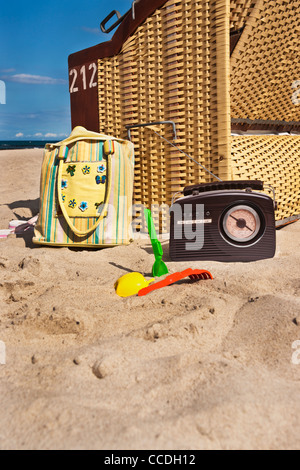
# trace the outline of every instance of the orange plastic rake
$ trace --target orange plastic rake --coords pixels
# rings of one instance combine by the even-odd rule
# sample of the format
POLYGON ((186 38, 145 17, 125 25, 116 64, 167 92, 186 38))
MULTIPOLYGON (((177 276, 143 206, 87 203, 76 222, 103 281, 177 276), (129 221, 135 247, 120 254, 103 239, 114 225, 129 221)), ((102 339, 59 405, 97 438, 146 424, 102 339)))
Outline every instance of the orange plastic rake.
POLYGON ((203 270, 199 270, 187 269, 187 270, 180 272, 175 273, 168 276, 163 280, 142 289, 138 292, 138 296, 144 296, 151 292, 159 289, 165 287, 169 286, 187 277, 188 277, 193 281, 205 280, 209 279, 213 279, 213 277, 209 271, 203 270))

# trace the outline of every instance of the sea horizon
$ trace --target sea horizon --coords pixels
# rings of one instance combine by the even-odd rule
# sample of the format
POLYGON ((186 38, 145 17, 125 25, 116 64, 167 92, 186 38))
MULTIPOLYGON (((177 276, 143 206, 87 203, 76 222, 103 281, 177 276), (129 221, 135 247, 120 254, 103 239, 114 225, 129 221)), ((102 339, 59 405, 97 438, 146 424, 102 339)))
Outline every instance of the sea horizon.
POLYGON ((3 150, 10 150, 23 149, 44 148, 46 144, 51 143, 55 143, 58 141, 48 140, 4 140, 0 141, 0 151, 3 150))

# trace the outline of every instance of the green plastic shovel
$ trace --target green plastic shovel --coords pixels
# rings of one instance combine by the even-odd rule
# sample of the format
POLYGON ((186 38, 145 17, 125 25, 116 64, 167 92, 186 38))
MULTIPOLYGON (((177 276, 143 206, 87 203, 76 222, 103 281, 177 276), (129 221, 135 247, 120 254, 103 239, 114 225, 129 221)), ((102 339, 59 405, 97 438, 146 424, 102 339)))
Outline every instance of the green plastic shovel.
POLYGON ((168 269, 166 265, 162 260, 163 254, 163 250, 160 242, 158 241, 153 220, 152 218, 151 211, 145 208, 144 212, 146 221, 147 222, 148 230, 155 258, 155 262, 152 268, 152 275, 155 277, 160 277, 169 273, 168 269))

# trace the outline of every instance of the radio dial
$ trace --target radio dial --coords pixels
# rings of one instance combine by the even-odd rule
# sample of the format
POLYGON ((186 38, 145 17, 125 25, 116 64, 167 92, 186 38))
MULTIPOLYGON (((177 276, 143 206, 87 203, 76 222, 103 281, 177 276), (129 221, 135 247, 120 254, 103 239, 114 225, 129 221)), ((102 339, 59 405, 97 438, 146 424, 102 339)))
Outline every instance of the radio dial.
POLYGON ((261 222, 260 217, 256 210, 249 206, 243 205, 239 205, 233 207, 226 212, 223 221, 223 228, 225 233, 230 241, 241 243, 246 243, 252 241, 258 234, 260 230, 261 226, 261 222))

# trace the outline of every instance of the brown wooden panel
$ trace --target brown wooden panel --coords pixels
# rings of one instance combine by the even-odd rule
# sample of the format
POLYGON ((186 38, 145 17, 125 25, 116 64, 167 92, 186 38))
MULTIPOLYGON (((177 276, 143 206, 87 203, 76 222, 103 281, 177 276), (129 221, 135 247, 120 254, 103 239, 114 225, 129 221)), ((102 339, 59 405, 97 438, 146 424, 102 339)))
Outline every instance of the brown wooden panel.
POLYGON ((72 128, 79 125, 83 126, 92 131, 99 131, 98 104, 98 85, 97 81, 98 77, 97 68, 97 61, 93 62, 85 62, 80 65, 69 69, 70 92, 71 106, 71 110, 72 128))

